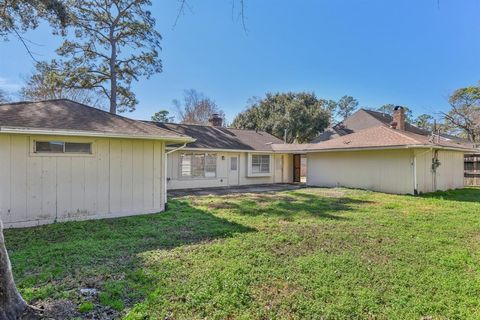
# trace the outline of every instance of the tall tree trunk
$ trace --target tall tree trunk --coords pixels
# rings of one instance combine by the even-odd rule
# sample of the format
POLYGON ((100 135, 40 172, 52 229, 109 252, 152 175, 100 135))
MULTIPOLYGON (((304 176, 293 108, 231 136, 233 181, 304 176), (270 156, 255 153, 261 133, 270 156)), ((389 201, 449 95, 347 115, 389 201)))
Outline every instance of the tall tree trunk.
POLYGON ((111 86, 110 93, 110 113, 116 114, 117 108, 117 80, 116 67, 117 53, 116 42, 114 39, 114 31, 113 26, 110 30, 110 42, 111 46, 110 67, 110 78, 111 76, 110 82, 111 86))
POLYGON ((19 319, 27 307, 27 303, 23 299, 18 291, 14 281, 9 258, 5 245, 3 233, 3 225, 0 219, 0 320, 8 320, 19 319))

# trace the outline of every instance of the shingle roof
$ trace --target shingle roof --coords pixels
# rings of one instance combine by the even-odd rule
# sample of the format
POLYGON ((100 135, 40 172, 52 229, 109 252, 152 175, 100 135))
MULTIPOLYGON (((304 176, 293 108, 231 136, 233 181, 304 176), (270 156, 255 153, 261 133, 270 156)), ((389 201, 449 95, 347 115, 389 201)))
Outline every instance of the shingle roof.
POLYGON ((460 149, 470 151, 473 147, 469 147, 464 144, 438 136, 434 137, 416 134, 411 132, 393 129, 384 125, 368 128, 351 134, 315 144, 309 144, 305 146, 305 150, 310 151, 316 150, 320 151, 331 150, 342 150, 351 149, 372 148, 405 147, 432 147, 452 149, 460 149))
POLYGON ((126 136, 148 138, 156 139, 163 138, 175 140, 189 140, 189 137, 167 130, 162 129, 150 124, 113 114, 66 99, 60 99, 36 102, 20 102, 0 105, 0 131, 4 131, 9 128, 28 130, 59 131, 68 135, 68 132, 78 132, 87 134, 92 133, 117 136, 126 136))
MULTIPOLYGON (((316 143, 329 140, 368 128, 375 127, 383 124, 385 125, 389 125, 393 122, 393 117, 384 113, 376 111, 364 109, 359 109, 359 110, 339 124, 333 126, 328 128, 311 142, 316 143)), ((419 128, 407 122, 405 125, 405 131, 421 135, 431 135, 430 131, 419 128)))
POLYGON ((181 124, 167 123, 154 123, 160 128, 172 131, 180 134, 187 135, 197 140, 187 145, 188 148, 211 149, 241 150, 252 151, 273 151, 272 144, 277 143, 283 143, 281 140, 270 134, 262 131, 236 129, 223 127, 217 127, 202 125, 181 124))

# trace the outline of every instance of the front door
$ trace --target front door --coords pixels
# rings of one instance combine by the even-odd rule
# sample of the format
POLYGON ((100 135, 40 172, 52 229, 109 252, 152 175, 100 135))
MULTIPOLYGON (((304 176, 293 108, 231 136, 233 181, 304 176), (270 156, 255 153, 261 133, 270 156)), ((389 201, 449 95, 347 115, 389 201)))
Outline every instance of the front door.
POLYGON ((228 167, 229 171, 229 178, 228 180, 229 186, 235 186, 239 185, 239 160, 239 155, 230 155, 229 158, 229 163, 228 167))
POLYGON ((295 154, 293 157, 293 162, 294 166, 293 171, 293 182, 296 183, 300 183, 301 181, 301 155, 299 154, 295 154))

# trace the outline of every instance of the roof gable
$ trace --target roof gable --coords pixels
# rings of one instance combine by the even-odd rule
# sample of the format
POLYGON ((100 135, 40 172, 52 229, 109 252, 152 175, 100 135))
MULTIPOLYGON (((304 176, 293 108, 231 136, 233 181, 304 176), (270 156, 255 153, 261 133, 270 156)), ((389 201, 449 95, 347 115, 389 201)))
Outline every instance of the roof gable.
MULTIPOLYGON (((381 125, 385 125, 389 126, 393 122, 393 117, 387 114, 372 110, 364 109, 360 109, 340 123, 328 128, 312 142, 316 143, 328 140, 349 134, 365 129, 381 125)), ((429 131, 417 127, 407 122, 405 128, 406 131, 422 135, 430 135, 429 131)))
POLYGON ((348 135, 343 136, 330 140, 306 146, 305 150, 342 150, 368 148, 381 148, 404 147, 439 147, 453 149, 461 149, 470 150, 470 148, 461 143, 441 137, 434 137, 416 134, 411 132, 393 129, 385 125, 364 129, 348 135))

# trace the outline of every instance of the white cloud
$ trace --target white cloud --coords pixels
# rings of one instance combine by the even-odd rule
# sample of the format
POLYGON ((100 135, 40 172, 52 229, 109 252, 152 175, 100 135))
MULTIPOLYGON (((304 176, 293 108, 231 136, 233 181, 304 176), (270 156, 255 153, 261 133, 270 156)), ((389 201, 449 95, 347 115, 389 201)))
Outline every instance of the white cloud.
POLYGON ((5 78, 0 76, 0 89, 2 89, 8 93, 16 93, 21 89, 22 85, 13 81, 9 80, 11 79, 5 78))

